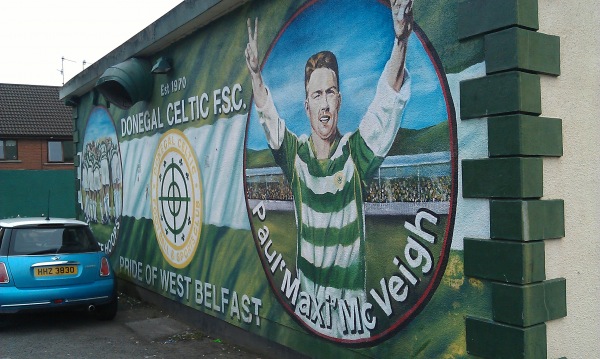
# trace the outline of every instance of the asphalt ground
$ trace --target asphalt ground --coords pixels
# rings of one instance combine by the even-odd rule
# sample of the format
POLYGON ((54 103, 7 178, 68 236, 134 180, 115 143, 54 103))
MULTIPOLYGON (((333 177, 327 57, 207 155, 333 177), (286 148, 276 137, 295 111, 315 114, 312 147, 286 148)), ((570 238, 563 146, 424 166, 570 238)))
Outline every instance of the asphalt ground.
POLYGON ((0 331, 0 359, 71 358, 168 358, 247 358, 258 359, 263 357, 204 333, 176 319, 152 305, 122 294, 119 297, 119 312, 113 321, 99 321, 89 312, 66 312, 25 314, 14 317, 9 326, 0 331))

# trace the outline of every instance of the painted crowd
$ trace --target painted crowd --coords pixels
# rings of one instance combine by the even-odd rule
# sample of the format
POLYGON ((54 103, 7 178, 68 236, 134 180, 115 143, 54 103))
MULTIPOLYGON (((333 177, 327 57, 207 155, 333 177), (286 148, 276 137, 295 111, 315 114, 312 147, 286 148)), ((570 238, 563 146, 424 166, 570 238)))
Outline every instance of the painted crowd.
MULTIPOLYGON (((371 181, 364 194, 366 202, 377 203, 408 202, 449 202, 451 193, 451 180, 449 176, 427 177, 415 177, 376 179, 371 181)), ((276 177, 270 176, 269 180, 263 181, 248 181, 246 188, 246 196, 250 199, 288 201, 292 201, 293 197, 290 185, 283 178, 283 176, 276 177)))

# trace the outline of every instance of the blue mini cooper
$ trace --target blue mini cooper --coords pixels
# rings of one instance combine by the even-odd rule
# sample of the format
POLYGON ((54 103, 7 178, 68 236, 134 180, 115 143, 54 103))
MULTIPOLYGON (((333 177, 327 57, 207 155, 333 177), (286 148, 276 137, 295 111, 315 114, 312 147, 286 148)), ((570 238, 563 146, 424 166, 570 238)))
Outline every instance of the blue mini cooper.
POLYGON ((117 312, 118 301, 115 277, 106 254, 102 252, 87 223, 71 219, 41 218, 14 218, 0 220, 0 325, 8 323, 8 314, 27 311, 73 309, 85 309, 93 312, 100 320, 112 320, 117 312))

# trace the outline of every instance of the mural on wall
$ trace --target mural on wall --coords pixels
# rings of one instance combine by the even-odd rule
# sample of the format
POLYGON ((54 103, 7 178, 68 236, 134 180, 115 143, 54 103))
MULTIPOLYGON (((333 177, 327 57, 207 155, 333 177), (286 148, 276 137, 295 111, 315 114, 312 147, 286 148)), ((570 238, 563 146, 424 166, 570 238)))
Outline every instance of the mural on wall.
POLYGON ((111 254, 116 245, 121 214, 123 197, 122 188, 122 167, 120 150, 114 123, 106 108, 96 106, 89 116, 83 143, 83 150, 80 154, 80 189, 79 198, 85 221, 91 224, 99 239, 101 247, 107 254, 111 254))
MULTIPOLYGON (((173 61, 173 72, 155 76, 152 101, 138 103, 128 110, 98 105, 92 95, 80 105, 87 111, 84 140, 80 145, 80 217, 89 221, 121 278, 185 305, 305 353, 314 349, 304 341, 317 335, 319 349, 344 348, 377 357, 392 352, 407 353, 407 357, 441 357, 442 352, 465 356, 464 315, 484 311, 490 291, 479 282, 463 276, 462 239, 466 227, 478 221, 475 207, 468 209, 460 199, 458 161, 481 136, 462 126, 456 114, 458 81, 482 75, 483 64, 468 51, 439 51, 431 40, 432 34, 445 50, 454 45, 446 38, 453 27, 448 18, 428 17, 416 11, 416 1, 314 0, 304 2, 251 2, 169 47, 163 54, 173 61)), ((448 8, 449 0, 425 6, 448 8)))
POLYGON ((361 7, 349 2, 336 10, 346 14, 323 23, 323 15, 341 5, 332 2, 310 3, 286 24, 270 48, 261 70, 258 55, 259 18, 247 23, 249 40, 245 54, 252 82, 255 108, 248 139, 246 181, 247 194, 254 234, 264 267, 274 292, 287 309, 304 325, 323 337, 349 343, 377 340, 395 330, 417 313, 433 293, 444 270, 451 240, 452 218, 452 170, 456 160, 449 138, 454 119, 448 90, 423 33, 413 34, 412 0, 394 1, 390 9, 382 5, 365 15, 361 7), (401 127, 424 131, 437 127, 446 130, 435 138, 425 137, 419 141, 417 154, 400 155, 403 142, 412 140, 397 135, 401 127), (446 151, 426 152, 431 140, 446 151), (295 80, 289 70, 299 66, 304 73, 295 80), (341 41, 362 44, 353 47, 339 46, 341 41), (352 18, 361 20, 362 29, 354 29, 357 24, 352 18), (328 50, 311 53, 314 49, 335 49, 336 54, 328 50), (297 57, 308 58, 302 67, 297 57), (420 76, 413 80, 411 68, 420 76), (386 38, 389 46, 381 46, 386 38))

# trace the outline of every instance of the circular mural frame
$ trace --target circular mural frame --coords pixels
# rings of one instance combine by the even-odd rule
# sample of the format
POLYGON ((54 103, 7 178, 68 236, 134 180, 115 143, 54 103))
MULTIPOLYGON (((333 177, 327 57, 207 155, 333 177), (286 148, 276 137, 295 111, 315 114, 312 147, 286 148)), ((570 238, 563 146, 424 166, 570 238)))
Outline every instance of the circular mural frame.
MULTIPOLYGON (((409 49, 421 48, 430 68, 429 72, 439 87, 440 111, 446 114, 446 152, 412 155, 387 156, 383 163, 386 171, 393 167, 412 166, 417 168, 425 162, 439 164, 444 172, 443 204, 432 201, 387 201, 376 203, 365 201, 364 209, 365 245, 365 281, 363 297, 338 297, 330 292, 319 298, 317 294, 303 294, 303 280, 300 274, 303 248, 299 245, 298 212, 304 210, 293 190, 275 190, 267 188, 271 182, 281 186, 291 182, 286 171, 277 169, 277 160, 264 160, 271 151, 256 147, 258 117, 255 107, 249 114, 246 143, 245 188, 248 213, 258 254, 272 291, 286 311, 301 326, 314 335, 336 343, 351 346, 371 346, 385 340, 409 323, 422 311, 437 289, 445 270, 449 255, 455 216, 458 177, 457 166, 456 114, 448 83, 440 60, 435 50, 420 27, 415 23, 409 49), (388 245, 373 245, 368 242, 372 238, 386 238, 388 245), (393 238, 395 230, 402 233, 403 239, 393 238), (271 193, 284 192, 276 200, 271 193), (341 324, 332 324, 337 315, 341 324)), ((287 21, 269 46, 261 66, 263 72, 276 57, 275 53, 280 42, 284 40, 287 31, 300 22, 320 11, 317 6, 328 1, 308 1, 287 21)), ((432 167, 417 169, 418 176, 443 171, 432 167)), ((420 66, 414 58, 408 58, 406 66, 410 72, 420 66)), ((300 43, 290 56, 302 53, 304 58, 308 58, 300 43)), ((276 86, 272 89, 275 105, 283 103, 282 98, 276 98, 276 86)), ((373 5, 378 5, 389 10, 389 6, 372 0, 373 5)), ((292 128, 291 133, 306 131, 306 129, 292 128)), ((421 187, 421 177, 412 187, 421 187)), ((415 131, 429 128, 428 123, 415 131)), ((395 143, 405 134, 398 133, 395 143)), ((411 117, 420 112, 411 109, 411 117)), ((343 82, 339 87, 343 93, 345 89, 343 82)), ((342 175, 332 177, 339 182, 342 175)), ((339 56, 340 63, 348 59, 339 56)), ((368 197, 368 191, 363 190, 363 196, 368 197)), ((295 117, 291 111, 284 115, 295 117)), ((290 64, 278 66, 288 69, 290 64)), ((340 64, 340 78, 344 76, 340 64)), ((284 77, 295 76, 287 72, 284 77)), ((285 122, 291 127, 296 124, 285 122)))

